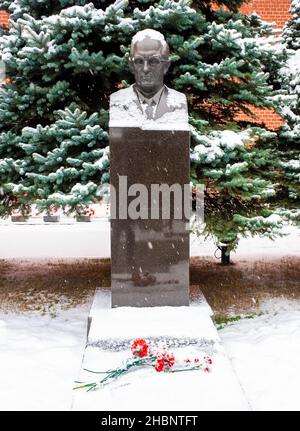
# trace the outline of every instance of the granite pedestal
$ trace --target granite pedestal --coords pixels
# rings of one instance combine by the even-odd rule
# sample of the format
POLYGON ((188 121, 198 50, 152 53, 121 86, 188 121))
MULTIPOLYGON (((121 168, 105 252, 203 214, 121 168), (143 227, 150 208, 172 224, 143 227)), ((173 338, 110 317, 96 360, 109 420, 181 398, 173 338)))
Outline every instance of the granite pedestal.
POLYGON ((111 249, 112 271, 112 306, 132 306, 136 307, 163 306, 180 306, 189 304, 189 218, 186 210, 189 206, 189 130, 145 130, 133 127, 110 127, 110 170, 111 184, 116 192, 116 199, 111 201, 111 249), (159 193, 158 197, 153 191, 153 185, 165 187, 167 194, 159 193), (135 209, 136 220, 129 216, 130 210, 135 209), (172 189, 177 191, 176 198, 173 192, 167 193, 172 189), (181 189, 181 196, 177 193, 181 189))

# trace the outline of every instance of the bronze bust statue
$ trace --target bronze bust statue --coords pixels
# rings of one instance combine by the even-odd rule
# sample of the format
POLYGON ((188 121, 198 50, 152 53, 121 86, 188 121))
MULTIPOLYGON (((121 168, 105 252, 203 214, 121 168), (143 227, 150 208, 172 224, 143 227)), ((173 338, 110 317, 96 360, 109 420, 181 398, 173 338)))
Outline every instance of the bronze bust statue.
POLYGON ((188 116, 186 96, 184 94, 169 88, 164 83, 164 77, 168 70, 170 65, 169 54, 169 47, 164 37, 160 32, 150 29, 146 29, 136 33, 132 40, 131 45, 129 63, 129 67, 135 78, 135 83, 127 88, 119 90, 111 95, 110 102, 110 127, 118 126, 127 127, 181 129, 187 129, 188 116))

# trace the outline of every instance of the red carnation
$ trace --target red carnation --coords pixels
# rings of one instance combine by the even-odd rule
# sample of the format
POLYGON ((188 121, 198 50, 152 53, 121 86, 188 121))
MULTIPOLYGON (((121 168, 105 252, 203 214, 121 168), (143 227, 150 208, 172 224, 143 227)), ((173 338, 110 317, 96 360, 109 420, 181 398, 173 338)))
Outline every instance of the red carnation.
POLYGON ((172 367, 173 366, 175 362, 175 358, 173 354, 172 353, 168 353, 167 352, 166 357, 169 367, 172 367))
POLYGON ((132 352, 134 356, 143 357, 147 356, 149 347, 147 343, 144 339, 135 339, 132 344, 131 349, 132 352))
POLYGON ((163 371, 164 367, 165 360, 165 356, 159 353, 158 353, 156 358, 155 365, 155 369, 158 373, 159 372, 163 371))

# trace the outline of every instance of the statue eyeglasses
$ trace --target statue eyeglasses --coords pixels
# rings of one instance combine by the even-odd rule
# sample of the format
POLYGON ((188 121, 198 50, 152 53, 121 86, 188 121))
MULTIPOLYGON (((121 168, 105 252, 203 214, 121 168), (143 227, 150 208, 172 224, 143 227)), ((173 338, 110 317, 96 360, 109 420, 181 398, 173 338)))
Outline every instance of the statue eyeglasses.
POLYGON ((155 68, 158 67, 161 63, 170 61, 168 59, 164 59, 159 56, 144 57, 140 56, 136 56, 131 58, 132 63, 138 68, 140 68, 144 67, 144 66, 147 61, 147 65, 151 68, 155 68))

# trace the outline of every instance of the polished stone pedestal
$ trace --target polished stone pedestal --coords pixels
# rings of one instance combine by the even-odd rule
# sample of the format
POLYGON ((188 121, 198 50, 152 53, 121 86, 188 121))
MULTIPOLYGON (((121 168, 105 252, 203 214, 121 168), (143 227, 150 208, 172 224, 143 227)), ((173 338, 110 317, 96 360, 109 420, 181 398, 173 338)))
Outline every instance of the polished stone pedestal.
POLYGON ((189 208, 189 195, 183 191, 187 192, 189 183, 189 131, 144 130, 130 127, 126 128, 112 127, 110 131, 110 146, 111 184, 116 192, 116 199, 111 201, 111 250, 112 272, 112 306, 131 306, 138 307, 161 306, 177 306, 189 304, 189 235, 188 216, 184 210, 184 195, 185 197, 185 206, 189 208), (152 192, 154 184, 172 187, 174 185, 182 191, 182 197, 178 200, 172 192, 163 199, 160 193, 158 203, 152 192), (130 208, 135 208, 142 218, 132 219, 128 213, 130 208), (147 198, 141 197, 140 189, 147 192, 147 198), (170 213, 164 211, 170 202, 170 213), (137 206, 137 198, 141 204, 137 206), (172 196, 169 202, 168 196, 172 196))

